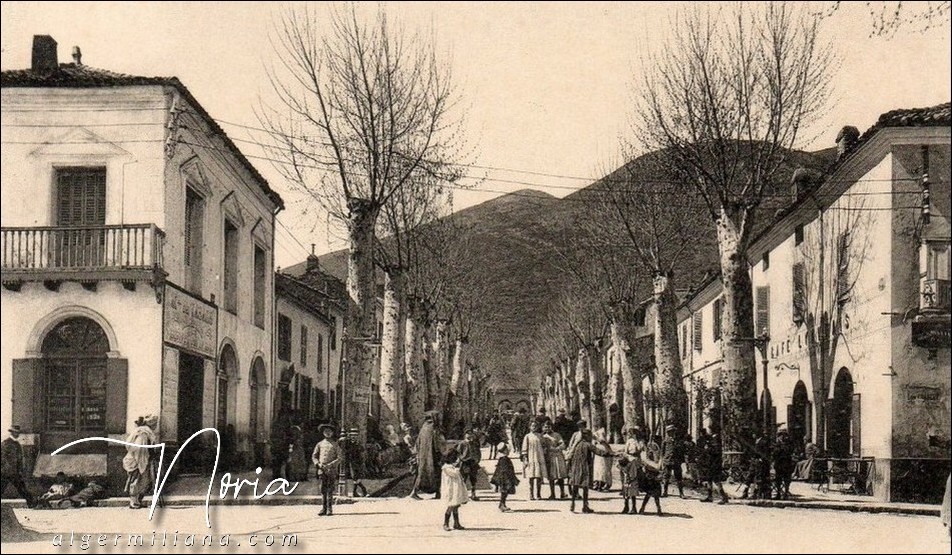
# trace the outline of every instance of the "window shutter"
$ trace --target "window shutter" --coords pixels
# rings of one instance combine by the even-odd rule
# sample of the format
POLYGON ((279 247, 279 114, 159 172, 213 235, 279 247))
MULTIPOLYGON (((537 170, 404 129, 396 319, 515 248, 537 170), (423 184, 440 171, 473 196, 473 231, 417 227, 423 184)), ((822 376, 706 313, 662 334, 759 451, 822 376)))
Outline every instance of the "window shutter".
POLYGON ((713 307, 713 320, 712 324, 713 336, 713 340, 716 341, 720 340, 722 336, 722 327, 723 309, 724 301, 722 297, 715 300, 713 307))
POLYGON ((755 330, 757 335, 769 334, 769 286, 764 286, 756 288, 756 323, 755 330))
POLYGON ((106 432, 112 434, 124 434, 127 429, 128 376, 128 359, 111 358, 106 361, 106 374, 108 386, 106 392, 106 432))
POLYGON ((836 277, 837 299, 839 303, 846 303, 849 299, 849 291, 850 287, 849 280, 849 232, 843 232, 838 236, 837 253, 837 273, 836 277))
POLYGON ((804 264, 801 262, 793 265, 792 272, 792 310, 794 323, 798 325, 804 322, 805 314, 805 285, 804 264))
POLYGON ((700 310, 693 315, 693 332, 692 341, 694 350, 698 352, 702 352, 702 348, 703 340, 702 342, 703 320, 702 313, 700 310))
POLYGON ((20 425, 24 432, 35 433, 42 430, 42 403, 37 401, 43 398, 43 391, 40 371, 41 363, 40 359, 13 359, 12 364, 13 375, 12 386, 12 417, 11 424, 20 425))

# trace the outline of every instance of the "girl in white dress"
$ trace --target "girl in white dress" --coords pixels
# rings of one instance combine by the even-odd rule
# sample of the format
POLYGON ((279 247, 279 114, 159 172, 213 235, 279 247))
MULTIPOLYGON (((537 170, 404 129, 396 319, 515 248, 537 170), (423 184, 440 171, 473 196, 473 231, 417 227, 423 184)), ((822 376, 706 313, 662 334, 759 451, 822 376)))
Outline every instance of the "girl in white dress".
POLYGON ((459 506, 468 502, 469 496, 466 484, 460 472, 459 467, 458 455, 455 451, 451 451, 444 456, 444 463, 442 467, 440 495, 446 500, 447 506, 444 517, 444 530, 463 530, 459 520, 459 506), (449 524, 451 515, 455 523, 451 529, 449 524))

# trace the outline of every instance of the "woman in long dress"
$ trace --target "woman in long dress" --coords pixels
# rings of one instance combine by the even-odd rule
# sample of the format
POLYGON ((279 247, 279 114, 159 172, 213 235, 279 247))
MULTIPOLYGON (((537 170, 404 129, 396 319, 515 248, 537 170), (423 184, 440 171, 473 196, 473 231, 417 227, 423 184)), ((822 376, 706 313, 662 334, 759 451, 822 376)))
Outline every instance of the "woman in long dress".
POLYGON ((549 478, 550 494, 549 499, 555 499, 555 485, 558 484, 562 500, 567 497, 565 489, 565 480, 568 475, 568 466, 563 452, 566 447, 564 440, 559 433, 555 432, 551 423, 546 423, 543 427, 543 436, 545 443, 547 467, 549 478))
POLYGON ((530 425, 529 432, 523 439, 521 453, 521 457, 524 467, 524 476, 529 479, 531 500, 541 499, 541 488, 543 480, 547 478, 546 456, 544 440, 538 422, 533 421, 530 425))
POLYGON ((606 450, 606 455, 596 454, 594 459, 593 470, 593 488, 597 491, 606 491, 610 490, 613 484, 612 475, 613 457, 614 453, 608 445, 605 430, 601 427, 595 434, 595 438, 598 443, 604 445, 606 450))

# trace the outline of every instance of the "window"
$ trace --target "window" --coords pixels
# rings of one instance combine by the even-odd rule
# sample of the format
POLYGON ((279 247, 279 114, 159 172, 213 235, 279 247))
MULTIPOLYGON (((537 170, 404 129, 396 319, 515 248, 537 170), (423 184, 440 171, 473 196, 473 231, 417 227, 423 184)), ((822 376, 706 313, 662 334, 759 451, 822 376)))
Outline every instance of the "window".
POLYGON ((802 244, 804 237, 804 230, 803 225, 797 225, 795 229, 795 244, 798 245, 802 244))
POLYGON ((806 293, 805 288, 805 273, 804 264, 801 262, 793 265, 792 272, 792 306, 793 320, 795 324, 799 325, 804 322, 806 307, 805 297, 806 293))
POLYGON ((308 328, 303 325, 300 328, 300 363, 303 368, 307 365, 307 357, 308 353, 307 349, 308 337, 308 328))
POLYGON ((700 310, 693 315, 693 326, 692 343, 695 351, 700 353, 702 350, 703 340, 702 342, 703 320, 702 316, 703 312, 700 310))
POLYGON ((766 334, 769 335, 769 302, 770 290, 769 286, 756 287, 756 309, 755 332, 758 336, 766 334))
POLYGON ((336 350, 337 346, 337 330, 338 320, 336 316, 331 316, 331 322, 329 338, 329 350, 336 350))
POLYGON ((42 350, 46 365, 45 419, 47 430, 66 432, 101 431, 106 430, 107 365, 108 339, 97 323, 85 318, 78 317, 65 320, 52 329, 43 341, 42 350))
POLYGON ((58 230, 52 238, 55 265, 62 267, 90 267, 101 266, 105 261, 106 251, 104 230, 94 227, 105 225, 106 172, 105 168, 60 168, 56 170, 56 210, 57 226, 76 229, 58 230))
POLYGON ((224 229, 224 258, 222 262, 224 282, 224 308, 233 314, 237 314, 238 294, 238 230, 229 220, 225 220, 224 229))
POLYGON ((203 242, 204 210, 204 199, 190 187, 186 187, 186 197, 184 231, 184 253, 185 279, 186 289, 200 296, 202 295, 202 264, 203 242))
POLYGON ((291 361, 292 327, 291 319, 283 314, 279 314, 278 319, 278 359, 289 362, 291 361))
POLYGON ((948 281, 950 278, 950 241, 927 241, 927 255, 926 278, 932 280, 944 280, 948 281))
POLYGON ((762 270, 765 271, 769 269, 770 262, 769 259, 769 251, 768 251, 764 253, 762 260, 762 270))
POLYGON ((317 338, 317 354, 316 352, 317 360, 317 373, 320 374, 323 372, 324 344, 324 339, 322 334, 319 334, 317 338))
POLYGON ((640 327, 645 326, 646 320, 646 307, 642 306, 635 311, 634 316, 634 325, 640 327))
POLYGON ((714 300, 713 311, 713 320, 712 324, 713 334, 713 341, 719 341, 722 337, 722 324, 724 301, 722 297, 714 300))
POLYGON ((254 251, 254 324, 261 328, 265 328, 265 319, 266 287, 268 271, 267 270, 267 255, 265 250, 256 245, 254 251))

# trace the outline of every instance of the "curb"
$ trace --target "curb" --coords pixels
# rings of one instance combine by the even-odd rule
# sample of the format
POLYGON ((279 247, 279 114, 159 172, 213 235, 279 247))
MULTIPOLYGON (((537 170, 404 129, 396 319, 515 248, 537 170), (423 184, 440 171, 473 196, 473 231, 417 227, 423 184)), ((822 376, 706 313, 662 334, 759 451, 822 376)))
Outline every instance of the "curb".
POLYGON ((898 514, 918 516, 927 516, 940 517, 940 507, 920 507, 877 505, 866 505, 846 503, 823 502, 786 501, 778 500, 754 500, 735 503, 754 507, 767 508, 786 508, 861 512, 877 514, 898 514))

